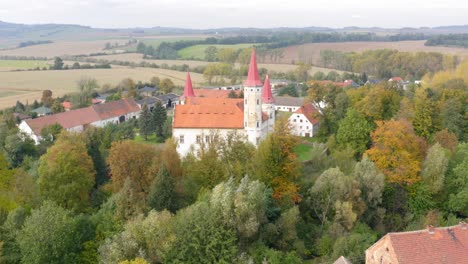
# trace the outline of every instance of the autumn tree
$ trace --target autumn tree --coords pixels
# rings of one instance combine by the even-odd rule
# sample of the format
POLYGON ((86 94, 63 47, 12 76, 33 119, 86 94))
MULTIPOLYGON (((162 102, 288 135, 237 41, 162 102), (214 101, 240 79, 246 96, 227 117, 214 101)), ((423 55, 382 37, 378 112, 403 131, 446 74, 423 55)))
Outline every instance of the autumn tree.
POLYGON ((159 86, 160 88, 162 93, 165 94, 172 92, 172 91, 175 87, 175 86, 171 79, 167 78, 163 78, 165 79, 162 79, 159 86))
POLYGON ((99 87, 97 80, 93 78, 85 77, 81 77, 77 82, 78 91, 79 91, 77 96, 73 97, 72 98, 72 103, 74 108, 79 108, 83 107, 88 106, 91 104, 92 96, 93 92, 99 87))
POLYGON ((434 102, 431 99, 428 90, 420 90, 416 93, 415 104, 415 111, 414 115, 413 124, 414 130, 417 135, 422 137, 426 139, 429 139, 435 129, 434 125, 433 114, 436 110, 434 102))
POLYGON ((153 76, 150 80, 151 85, 153 85, 155 87, 159 87, 160 83, 160 78, 156 76, 153 76))
POLYGON ((85 144, 79 135, 63 132, 53 146, 48 149, 46 154, 41 157, 41 161, 38 170, 39 177, 38 184, 41 197, 45 200, 50 200, 65 208, 78 212, 86 210, 90 206, 89 199, 90 192, 95 182, 95 172, 92 160, 88 154, 85 144))
POLYGON ((153 159, 157 155, 157 151, 153 146, 132 141, 122 141, 113 143, 109 153, 108 161, 111 174, 112 186, 115 192, 116 192, 122 188, 127 178, 129 178, 134 186, 136 192, 144 197, 148 194, 154 175, 148 175, 148 171, 153 163, 153 159))
POLYGON ((439 131, 434 134, 434 141, 438 143, 443 147, 453 152, 454 152, 458 144, 458 140, 456 135, 450 132, 446 129, 439 131))
POLYGON ((129 98, 135 98, 137 95, 136 84, 134 80, 130 78, 126 78, 122 80, 119 85, 120 88, 127 91, 126 97, 129 98))
POLYGON ((411 184, 419 181, 419 173, 421 169, 421 162, 424 156, 425 144, 423 140, 416 136, 410 124, 405 120, 392 120, 390 121, 377 121, 377 127, 375 131, 371 133, 372 143, 372 147, 365 152, 369 157, 386 176, 388 182, 404 184, 411 184))
POLYGON ((50 90, 43 90, 42 93, 41 102, 47 107, 51 107, 52 104, 54 100, 53 101, 52 95, 52 91, 50 90))
POLYGON ((299 170, 301 165, 297 156, 293 150, 297 143, 297 139, 290 133, 290 129, 285 119, 279 119, 277 123, 274 132, 268 135, 266 139, 260 142, 254 161, 255 176, 262 181, 272 187, 274 192, 273 197, 279 201, 299 202, 301 199, 298 193, 298 187, 295 182, 299 175, 299 170))
POLYGON ((221 62, 232 64, 236 61, 237 57, 237 53, 234 49, 230 48, 222 48, 218 50, 217 55, 218 60, 221 62))
POLYGON ((51 110, 54 114, 57 113, 65 112, 65 110, 61 102, 57 100, 54 100, 51 106, 51 110))

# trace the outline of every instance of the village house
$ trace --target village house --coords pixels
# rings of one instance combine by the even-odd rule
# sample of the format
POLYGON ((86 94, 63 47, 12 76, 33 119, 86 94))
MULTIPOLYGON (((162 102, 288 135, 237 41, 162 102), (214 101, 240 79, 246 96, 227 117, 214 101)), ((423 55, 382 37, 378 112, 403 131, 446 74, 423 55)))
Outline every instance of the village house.
POLYGON ((177 150, 183 157, 191 151, 196 151, 202 143, 207 143, 217 136, 225 137, 230 133, 236 133, 245 136, 248 141, 256 146, 274 129, 275 117, 274 99, 271 92, 271 88, 268 77, 262 82, 259 75, 256 61, 255 50, 252 51, 247 80, 245 81, 243 90, 244 98, 227 98, 230 90, 219 90, 197 89, 197 95, 194 91, 189 73, 187 73, 187 77, 183 95, 180 99, 180 104, 177 104, 174 109, 173 128, 173 137, 177 140, 178 144, 177 150))
POLYGON ((431 264, 463 264, 468 263, 468 225, 462 221, 459 225, 437 228, 430 226, 426 229, 422 230, 406 232, 388 233, 373 245, 366 250, 366 264, 414 264, 418 263, 431 264))
POLYGON ((311 137, 315 136, 318 130, 320 113, 312 104, 308 103, 300 107, 288 118, 288 122, 291 128, 291 133, 294 135, 304 137, 311 137))
POLYGON ((51 125, 58 124, 62 126, 62 128, 68 131, 80 132, 90 126, 99 127, 103 127, 107 124, 112 123, 121 123, 131 119, 135 119, 139 117, 140 112, 140 108, 133 99, 125 99, 102 104, 92 105, 88 107, 72 110, 66 112, 45 116, 39 118, 22 121, 19 126, 20 131, 34 140, 36 144, 40 144, 42 129, 51 125))

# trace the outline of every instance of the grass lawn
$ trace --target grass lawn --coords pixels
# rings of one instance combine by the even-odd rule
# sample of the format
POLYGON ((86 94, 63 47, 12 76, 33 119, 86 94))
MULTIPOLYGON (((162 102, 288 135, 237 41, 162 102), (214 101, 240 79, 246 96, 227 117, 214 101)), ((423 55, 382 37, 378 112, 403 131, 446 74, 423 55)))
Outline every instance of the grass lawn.
POLYGON ((300 142, 301 142, 294 150, 298 156, 299 160, 302 162, 310 160, 311 156, 312 146, 312 144, 310 143, 319 142, 319 138, 315 137, 300 137, 300 142))
POLYGON ((227 48, 238 49, 247 48, 252 46, 255 44, 244 43, 246 44, 225 45, 196 45, 188 47, 178 51, 178 54, 181 59, 196 59, 203 60, 205 57, 205 49, 210 46, 215 46, 218 50, 223 48, 227 48))
POLYGON ((148 136, 148 140, 146 142, 144 138, 144 137, 136 133, 134 141, 143 143, 148 144, 152 144, 161 145, 165 143, 161 142, 163 143, 157 141, 157 138, 155 134, 148 136))

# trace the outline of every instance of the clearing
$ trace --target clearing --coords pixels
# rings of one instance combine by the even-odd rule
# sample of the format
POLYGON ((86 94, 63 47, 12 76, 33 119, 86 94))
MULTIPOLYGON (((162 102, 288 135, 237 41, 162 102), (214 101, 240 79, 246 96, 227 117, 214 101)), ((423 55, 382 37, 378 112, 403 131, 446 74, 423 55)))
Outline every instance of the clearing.
MULTIPOLYGON (((49 89, 53 91, 53 96, 61 96, 76 91, 76 81, 85 76, 97 79, 98 83, 101 85, 108 83, 112 85, 116 85, 123 79, 128 77, 136 81, 148 82, 154 76, 161 78, 169 78, 177 85, 184 85, 185 81, 186 73, 171 70, 147 68, 137 68, 115 67, 111 69, 95 69, 69 70, 53 71, 55 70, 41 71, 1 72, 0 73, 0 109, 14 105, 18 99, 25 103, 28 101, 39 100, 42 94, 42 90, 49 89)), ((193 83, 197 86, 204 82, 202 74, 192 73, 191 75, 193 83)))

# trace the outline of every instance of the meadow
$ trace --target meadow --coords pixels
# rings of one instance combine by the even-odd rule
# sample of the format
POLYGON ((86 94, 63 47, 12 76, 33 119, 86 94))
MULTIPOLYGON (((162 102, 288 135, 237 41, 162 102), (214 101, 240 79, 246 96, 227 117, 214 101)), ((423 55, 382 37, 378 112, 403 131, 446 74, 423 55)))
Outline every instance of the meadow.
MULTIPOLYGON (((45 71, 0 72, 0 109, 14 105, 18 99, 23 102, 30 102, 41 99, 42 90, 49 89, 53 91, 53 96, 62 96, 68 93, 75 92, 77 89, 76 83, 80 78, 85 77, 95 78, 100 85, 107 84, 116 85, 123 79, 129 77, 136 81, 148 82, 152 77, 156 76, 160 78, 169 78, 177 85, 184 85, 186 74, 187 73, 163 69, 139 68, 115 67, 111 69, 94 69, 54 71, 53 70, 45 71)), ((191 76, 195 86, 199 86, 204 80, 201 74, 192 73, 191 76)))
POLYGON ((188 47, 178 51, 178 54, 180 58, 185 59, 193 59, 204 60, 205 56, 205 49, 210 46, 215 46, 218 50, 222 48, 226 48, 239 49, 247 48, 252 46, 255 44, 243 43, 245 44, 225 45, 196 45, 188 47))

